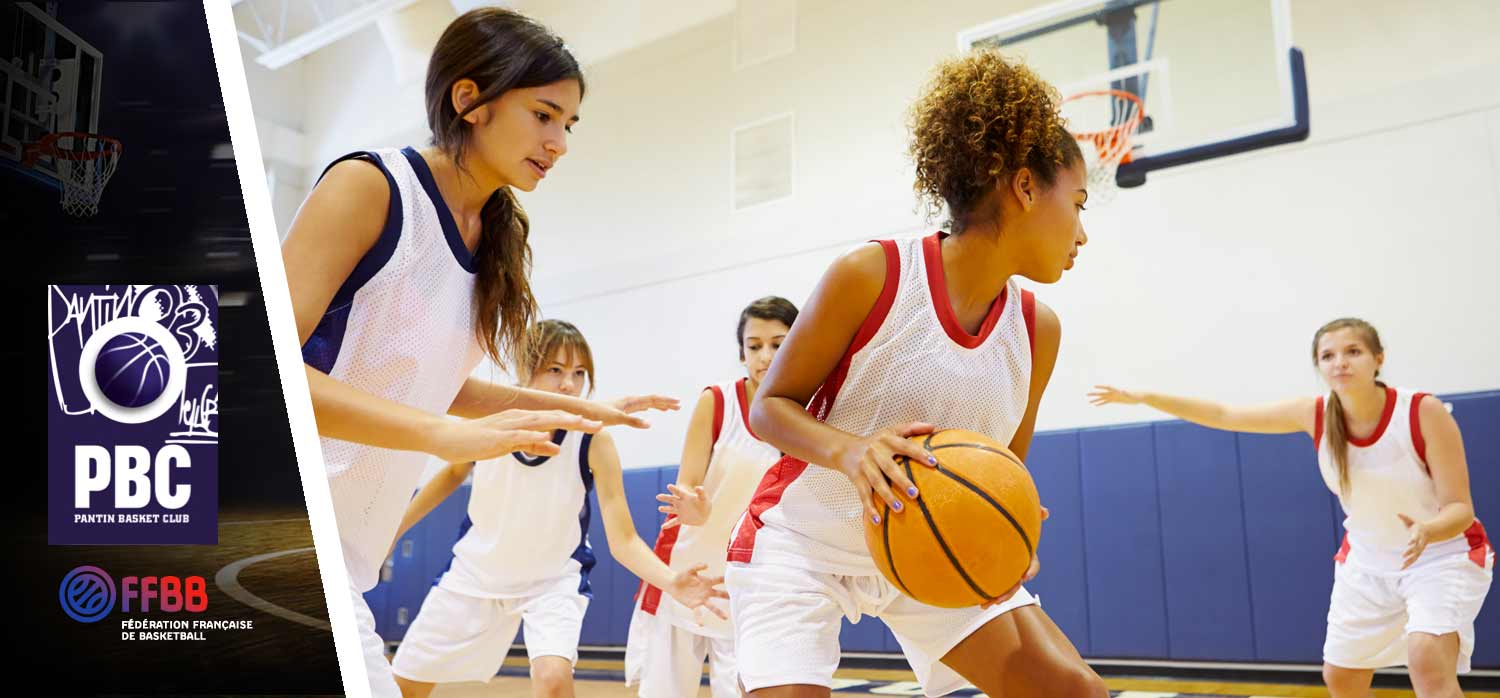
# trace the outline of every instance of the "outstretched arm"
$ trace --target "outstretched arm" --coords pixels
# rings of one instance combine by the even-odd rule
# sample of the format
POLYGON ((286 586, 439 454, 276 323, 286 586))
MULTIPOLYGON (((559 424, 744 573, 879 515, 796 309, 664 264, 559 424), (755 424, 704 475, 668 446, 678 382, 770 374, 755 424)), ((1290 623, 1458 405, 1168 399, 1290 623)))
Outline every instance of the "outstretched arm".
POLYGON ((1142 404, 1191 422, 1212 428, 1238 432, 1272 434, 1303 432, 1312 435, 1315 427, 1316 398, 1302 397, 1258 406, 1232 406, 1204 400, 1149 392, 1134 392, 1100 384, 1088 395, 1094 405, 1117 404, 1142 404))

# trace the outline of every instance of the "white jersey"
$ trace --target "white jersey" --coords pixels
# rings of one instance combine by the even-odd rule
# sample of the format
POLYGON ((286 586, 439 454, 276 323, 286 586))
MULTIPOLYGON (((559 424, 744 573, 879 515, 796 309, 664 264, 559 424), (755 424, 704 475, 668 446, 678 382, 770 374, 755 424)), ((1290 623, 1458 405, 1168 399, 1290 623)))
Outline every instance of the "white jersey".
MULTIPOLYGON (((712 506, 709 519, 702 526, 679 526, 661 531, 655 546, 656 555, 675 571, 683 571, 701 563, 709 566, 703 574, 714 577, 723 575, 731 530, 745 509, 765 473, 781 456, 780 451, 754 435, 748 423, 749 402, 746 393, 746 378, 709 387, 715 402, 712 450, 702 485, 712 506)), ((640 609, 700 635, 727 638, 732 636, 731 624, 706 611, 693 612, 659 589, 642 583, 640 594, 640 609)))
MULTIPOLYGON (((947 293, 938 233, 924 238, 880 242, 886 254, 887 277, 880 296, 844 356, 812 398, 808 411, 832 427, 861 437, 902 422, 921 421, 981 433, 1008 444, 1023 420, 1029 402, 1034 299, 1011 278, 974 336, 967 333, 956 321, 947 293)), ((787 456, 769 471, 736 528, 729 551, 730 562, 764 562, 835 574, 872 575, 878 573, 864 542, 861 501, 845 474, 787 456)))
MULTIPOLYGON (((408 148, 355 153, 339 159, 362 158, 381 168, 391 188, 386 224, 374 246, 359 262, 334 297, 302 351, 306 364, 364 392, 435 414, 444 414, 483 355, 473 321, 475 265, 423 159, 408 148)), ((362 592, 372 588, 429 456, 420 452, 385 449, 324 437, 321 442, 345 562, 353 585, 362 592)))
POLYGON ((438 584, 448 590, 475 597, 503 599, 529 597, 559 585, 561 577, 574 577, 579 594, 591 596, 587 575, 596 562, 587 539, 591 510, 587 497, 593 486, 593 475, 587 460, 592 434, 556 431, 552 440, 559 445, 560 454, 550 457, 516 453, 475 464, 466 520, 453 550, 453 560, 438 584))
MULTIPOLYGON (((1347 452, 1349 492, 1341 492, 1339 475, 1329 444, 1323 441, 1326 397, 1317 398, 1314 436, 1321 474, 1328 488, 1337 495, 1346 514, 1344 524, 1346 535, 1335 560, 1372 573, 1400 572, 1410 534, 1396 514, 1401 513, 1416 521, 1432 519, 1442 507, 1427 466, 1425 444, 1420 428, 1419 405, 1425 394, 1387 387, 1384 408, 1374 432, 1366 439, 1350 438, 1347 452)), ((1446 540, 1430 542, 1414 565, 1422 565, 1451 556, 1469 556, 1478 566, 1488 568, 1494 558, 1482 525, 1477 519, 1465 533, 1446 540)))

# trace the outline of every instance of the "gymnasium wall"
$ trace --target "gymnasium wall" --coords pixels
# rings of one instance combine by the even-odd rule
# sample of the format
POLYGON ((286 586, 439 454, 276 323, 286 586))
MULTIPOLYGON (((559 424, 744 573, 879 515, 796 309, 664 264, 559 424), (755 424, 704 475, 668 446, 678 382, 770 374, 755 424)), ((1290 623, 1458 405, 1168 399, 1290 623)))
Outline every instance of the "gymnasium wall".
MULTIPOLYGON (((1144 408, 1094 408, 1083 397, 1092 384, 1106 382, 1247 403, 1321 391, 1310 357, 1310 335, 1322 322, 1345 314, 1366 317, 1384 332, 1389 381, 1435 392, 1500 388, 1500 365, 1492 360, 1500 323, 1476 305, 1500 298, 1500 279, 1490 269, 1500 254, 1500 101, 1500 45, 1479 40, 1480 27, 1500 22, 1498 6, 1473 1, 1415 5, 1348 1, 1294 3, 1294 37, 1306 53, 1312 102, 1313 136, 1304 143, 1152 174, 1149 184, 1083 214, 1090 241, 1061 283, 1033 290, 1062 317, 1063 343, 1056 373, 1039 412, 1039 430, 1161 419, 1144 408)), ((731 22, 725 17, 590 68, 590 91, 567 158, 525 202, 535 222, 536 279, 547 315, 575 321, 593 342, 604 395, 658 390, 689 398, 704 385, 739 372, 732 331, 739 308, 755 297, 773 292, 802 303, 833 256, 865 239, 930 231, 915 213, 905 149, 904 111, 935 61, 953 54, 956 31, 1022 8, 1022 4, 979 1, 916 6, 905 3, 801 2, 796 54, 737 72, 731 68, 731 22), (791 199, 732 214, 728 133, 737 125, 789 110, 795 112, 795 194, 791 199)), ((687 414, 658 417, 656 430, 620 434, 621 455, 630 467, 675 462, 687 414)))
MULTIPOLYGON (((1500 365, 1491 360, 1500 329, 1493 313, 1474 311, 1500 296, 1500 278, 1489 270, 1500 249, 1500 44, 1484 40, 1485 27, 1500 24, 1500 6, 1481 0, 1414 3, 1324 0, 1293 3, 1293 36, 1308 58, 1313 136, 1303 143, 1151 174, 1150 183, 1083 214, 1091 239, 1061 283, 1034 289, 1062 318, 1064 344, 1037 428, 1060 429, 1160 419, 1146 408, 1092 408, 1083 397, 1092 384, 1104 382, 1245 403, 1320 392, 1308 346, 1315 327, 1333 317, 1358 314, 1380 327, 1389 352, 1384 376, 1394 383, 1436 392, 1500 388, 1500 365)), ((805 0, 797 2, 795 53, 735 71, 730 14, 588 65, 589 91, 567 157, 538 190, 522 197, 533 221, 534 279, 546 315, 576 322, 594 345, 603 396, 658 391, 691 400, 703 386, 740 373, 731 330, 739 309, 754 297, 775 292, 801 304, 826 266, 841 251, 870 238, 927 233, 935 227, 916 213, 905 155, 904 112, 935 62, 954 53, 956 32, 1040 3, 959 0, 931 4, 805 0), (786 111, 795 115, 794 196, 737 213, 731 210, 730 133, 737 126, 786 111)), ((306 161, 317 164, 355 148, 423 141, 420 79, 392 82, 394 58, 372 27, 301 61, 306 161)), ((655 429, 618 435, 626 468, 676 462, 687 411, 655 417, 655 429)), ((423 0, 406 13, 439 28, 455 11, 446 0, 423 0)), ((546 23, 549 4, 516 3, 546 23)), ((312 163, 302 172, 304 189, 322 168, 312 163)), ((503 372, 486 364, 478 373, 504 379, 503 372)))
MULTIPOLYGON (((1099 381, 1246 403, 1320 391, 1307 346, 1316 326, 1338 315, 1360 315, 1380 327, 1389 352, 1384 377, 1396 384, 1450 395, 1465 436, 1479 515, 1499 522, 1500 367, 1492 360, 1500 329, 1491 309, 1500 291, 1500 103, 1500 45, 1485 40, 1484 27, 1500 24, 1500 8, 1484 0, 1411 3, 1320 0, 1294 3, 1294 37, 1307 56, 1314 131, 1305 143, 1152 174, 1149 184, 1083 214, 1091 239, 1062 283, 1033 290, 1061 316, 1065 334, 1059 363, 1041 410, 1030 465, 1052 513, 1041 548, 1043 573, 1033 585, 1052 617, 1089 657, 1317 662, 1340 516, 1318 478, 1306 436, 1238 436, 1192 427, 1141 408, 1090 408, 1083 394, 1099 381)), ((746 301, 772 292, 802 303, 833 256, 869 238, 921 234, 934 229, 915 212, 905 151, 904 111, 935 62, 953 54, 955 32, 1034 4, 967 0, 937 4, 800 0, 795 54, 738 71, 732 69, 732 21, 725 15, 588 65, 589 93, 566 159, 524 203, 532 215, 536 284, 547 315, 578 323, 593 344, 603 396, 658 391, 691 400, 702 386, 740 373, 733 344, 733 320, 746 301), (785 112, 795 114, 795 195, 737 214, 731 210, 730 131, 740 125, 785 112)), ((372 28, 303 60, 305 102, 299 105, 309 163, 321 163, 351 149, 422 142, 421 85, 391 82, 391 57, 372 28)), ((464 505, 460 494, 398 544, 387 582, 370 594, 384 636, 397 640, 447 558, 464 505)), ((687 411, 654 416, 651 431, 615 429, 638 529, 650 537, 659 520, 651 497, 675 476, 687 411)), ((591 533, 600 556, 583 643, 622 645, 635 581, 604 552, 602 530, 591 533)), ((1500 617, 1491 604, 1480 616, 1478 667, 1500 667, 1500 617)), ((845 628, 846 651, 895 651, 895 643, 877 623, 845 628)), ((425 0, 414 6, 437 21, 446 2, 425 0)), ((321 166, 303 171, 302 196, 321 166)), ((478 373, 504 381, 488 363, 478 373)))

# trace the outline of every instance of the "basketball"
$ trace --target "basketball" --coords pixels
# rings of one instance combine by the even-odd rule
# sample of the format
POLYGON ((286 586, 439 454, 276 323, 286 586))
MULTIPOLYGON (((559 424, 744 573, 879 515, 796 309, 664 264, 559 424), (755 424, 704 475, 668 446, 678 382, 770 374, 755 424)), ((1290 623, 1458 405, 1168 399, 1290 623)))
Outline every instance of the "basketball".
POLYGON ((865 521, 866 543, 881 573, 904 594, 932 606, 955 608, 979 605, 999 596, 1017 584, 1027 571, 1040 535, 1041 512, 1037 490, 1024 464, 1003 445, 977 433, 961 430, 944 430, 910 438, 937 458, 936 468, 899 458, 907 475, 920 491, 917 501, 905 500, 906 511, 894 513, 877 497, 882 522, 865 521))
POLYGON ((166 389, 170 367, 166 352, 152 337, 136 332, 126 332, 108 340, 101 349, 95 364, 95 375, 100 389, 109 400, 122 407, 135 408, 151 403, 166 389))

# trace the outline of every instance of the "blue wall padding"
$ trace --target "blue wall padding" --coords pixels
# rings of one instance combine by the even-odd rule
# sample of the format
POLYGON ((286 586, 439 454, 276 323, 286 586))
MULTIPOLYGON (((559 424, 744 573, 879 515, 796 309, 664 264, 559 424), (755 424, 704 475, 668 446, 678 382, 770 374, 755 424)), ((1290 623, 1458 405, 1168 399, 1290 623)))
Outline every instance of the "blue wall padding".
POLYGON ((1085 561, 1085 530, 1079 438, 1077 431, 1043 433, 1035 436, 1027 459, 1028 467, 1038 488, 1042 504, 1049 509, 1049 517, 1044 523, 1038 554, 1041 570, 1039 576, 1027 585, 1029 591, 1040 598, 1044 611, 1073 642, 1080 652, 1086 655, 1090 652, 1089 631, 1088 576, 1085 561))
POLYGON ((1338 504, 1320 479, 1309 436, 1241 435, 1237 436, 1246 519, 1246 550, 1250 575, 1250 604, 1254 614, 1255 658, 1264 661, 1311 661, 1320 659, 1334 563, 1332 559, 1341 533, 1330 528, 1338 504))
MULTIPOLYGON (((1153 437, 1150 427, 1119 427, 1087 430, 1080 433, 1083 515, 1086 527, 1085 545, 1091 654, 1112 657, 1169 657, 1162 541, 1153 437)), ((1059 598, 1060 603, 1077 602, 1059 598)))
POLYGON ((1254 660, 1254 644, 1245 541, 1245 520, 1241 496, 1240 475, 1234 434, 1204 429, 1182 423, 1163 423, 1154 426, 1158 489, 1161 511, 1170 657, 1185 660, 1221 659, 1254 660))

